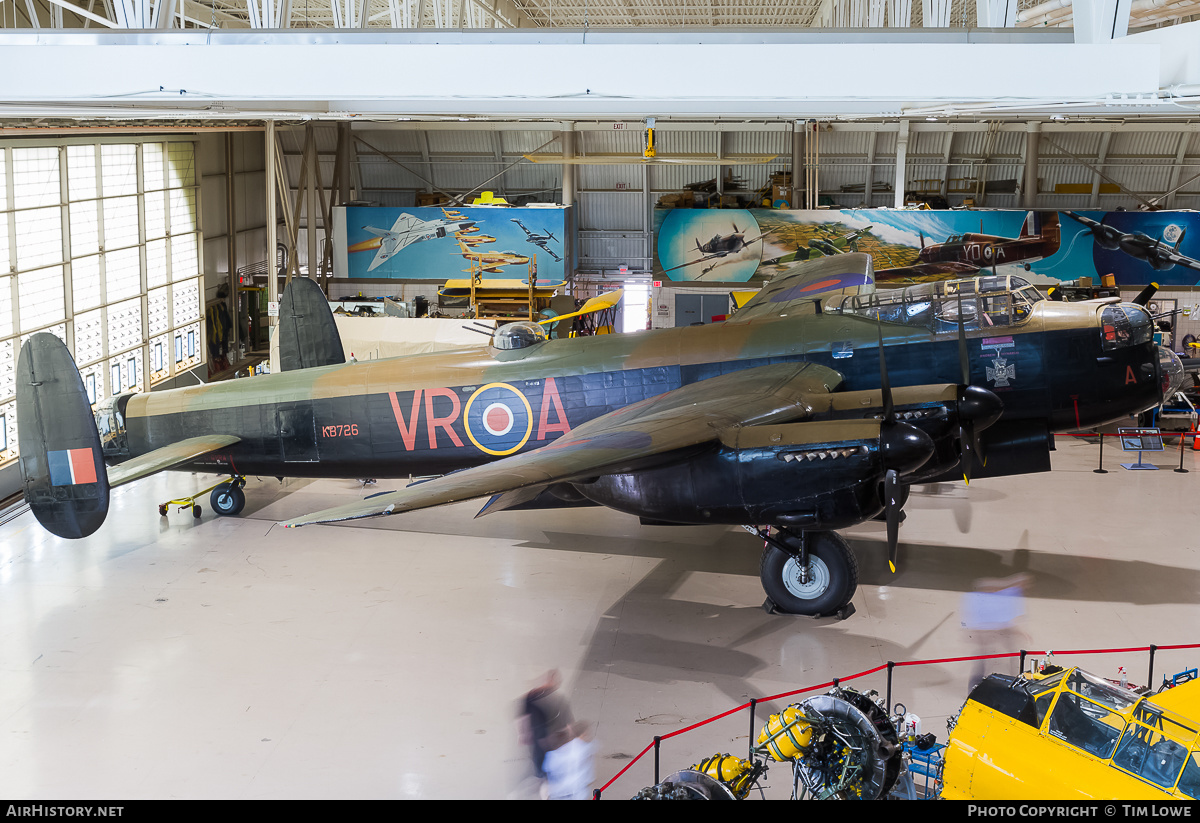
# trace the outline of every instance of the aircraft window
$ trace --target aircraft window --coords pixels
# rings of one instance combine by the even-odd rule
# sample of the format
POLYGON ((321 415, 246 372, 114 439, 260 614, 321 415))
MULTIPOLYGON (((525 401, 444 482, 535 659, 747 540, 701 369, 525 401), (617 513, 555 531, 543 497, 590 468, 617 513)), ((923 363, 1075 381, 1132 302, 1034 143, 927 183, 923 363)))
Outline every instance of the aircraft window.
POLYGON ((538 324, 530 322, 517 322, 504 325, 497 329, 493 337, 493 345, 496 349, 509 350, 526 348, 545 341, 548 337, 544 327, 538 324))
POLYGON ((980 298, 984 307, 984 313, 981 318, 985 325, 1008 326, 1011 320, 1009 295, 1007 293, 997 294, 980 298))
POLYGON ((1051 691, 1057 688, 1062 680, 1066 675, 1067 671, 1061 671, 1039 680, 1031 681, 1027 688, 1032 693, 1036 695, 1040 695, 1044 692, 1051 691))
POLYGON ((1152 338, 1153 330, 1149 314, 1137 306, 1119 304, 1105 307, 1101 316, 1103 349, 1108 350, 1144 344, 1152 338))
POLYGON ((1132 723, 1124 734, 1113 758, 1113 764, 1162 787, 1169 788, 1173 786, 1188 758, 1187 748, 1159 731, 1138 723, 1132 723))
POLYGON ((1069 688, 1078 694, 1116 710, 1124 710, 1135 704, 1140 698, 1136 695, 1126 690, 1122 689, 1079 669, 1075 669, 1071 674, 1068 684, 1069 688))
POLYGON ((1090 701, 1070 691, 1063 691, 1055 704, 1051 714, 1048 729, 1051 734, 1099 758, 1106 759, 1111 755, 1114 747, 1124 728, 1122 717, 1104 706, 1090 701))
POLYGON ((1055 691, 1048 691, 1036 697, 1035 702, 1036 725, 1040 729, 1052 702, 1055 691))
POLYGON ((1179 792, 1193 798, 1200 798, 1200 752, 1191 752, 1190 756, 1187 761, 1177 787, 1179 792))

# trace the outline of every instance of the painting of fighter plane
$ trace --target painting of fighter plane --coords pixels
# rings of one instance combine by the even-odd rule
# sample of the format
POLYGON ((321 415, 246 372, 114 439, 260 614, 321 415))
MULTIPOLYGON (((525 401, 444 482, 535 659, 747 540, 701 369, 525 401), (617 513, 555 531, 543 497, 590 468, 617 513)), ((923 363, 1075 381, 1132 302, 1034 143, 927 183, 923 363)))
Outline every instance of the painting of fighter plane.
POLYGON ((471 272, 481 272, 489 274, 500 274, 505 266, 528 264, 530 260, 528 256, 520 254, 514 251, 481 251, 468 247, 459 239, 460 255, 472 263, 474 267, 462 271, 471 272))
POLYGON ((526 275, 519 262, 533 259, 536 250, 540 276, 555 280, 565 280, 571 258, 562 241, 552 242, 565 237, 566 208, 507 208, 503 218, 516 218, 537 237, 544 236, 553 254, 529 243, 529 233, 508 219, 498 219, 496 209, 474 208, 347 206, 333 209, 333 260, 335 276, 374 279, 406 279, 439 282, 462 276, 462 246, 486 256, 476 261, 491 266, 488 276, 520 278, 526 275), (499 270, 503 254, 508 254, 509 269, 499 270))
MULTIPOLYGON (((475 226, 475 220, 454 220, 446 219, 424 220, 406 212, 398 217, 389 231, 371 226, 363 226, 362 229, 376 238, 358 244, 349 251, 365 251, 375 247, 376 253, 374 258, 367 268, 368 272, 373 271, 385 263, 401 250, 415 243, 444 237, 475 226)), ((445 216, 449 218, 449 212, 444 211, 445 216)))
POLYGON ((1089 229, 1083 234, 1092 236, 1099 250, 1117 251, 1148 264, 1155 272, 1167 272, 1178 265, 1200 272, 1200 261, 1179 253, 1179 249, 1186 236, 1187 227, 1172 223, 1163 228, 1159 238, 1153 238, 1142 232, 1126 232, 1114 225, 1092 219, 1072 211, 1065 211, 1066 215, 1089 229))
POLYGON ((924 234, 919 234, 921 247, 916 264, 895 268, 882 268, 876 271, 877 282, 926 282, 950 278, 974 276, 984 270, 993 270, 1002 265, 1020 264, 1026 271, 1031 271, 1031 262, 1051 256, 1058 251, 1060 243, 1060 229, 1057 212, 1041 213, 1032 211, 1027 213, 1019 237, 1011 238, 982 233, 982 218, 980 218, 981 232, 951 235, 943 242, 926 245, 924 234))
POLYGON ((760 264, 763 238, 770 232, 761 232, 757 223, 748 210, 672 210, 660 228, 657 248, 662 275, 681 280, 744 281, 760 264), (680 277, 669 274, 680 270, 680 277))
POLYGON ((564 259, 549 247, 549 241, 557 241, 557 238, 548 230, 543 230, 545 233, 539 234, 530 231, 518 218, 511 218, 511 222, 515 223, 527 236, 527 242, 537 245, 549 254, 557 261, 564 259))

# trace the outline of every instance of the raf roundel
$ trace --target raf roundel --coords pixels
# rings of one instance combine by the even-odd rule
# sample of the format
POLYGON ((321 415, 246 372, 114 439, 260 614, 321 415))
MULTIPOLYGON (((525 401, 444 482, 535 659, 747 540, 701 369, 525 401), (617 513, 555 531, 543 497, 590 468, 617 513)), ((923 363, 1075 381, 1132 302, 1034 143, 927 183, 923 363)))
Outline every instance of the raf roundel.
POLYGON ((492 383, 481 387, 472 394, 465 405, 464 416, 466 433, 471 442, 484 453, 495 456, 504 456, 515 453, 527 443, 532 432, 533 416, 529 400, 519 391, 507 383, 492 383))

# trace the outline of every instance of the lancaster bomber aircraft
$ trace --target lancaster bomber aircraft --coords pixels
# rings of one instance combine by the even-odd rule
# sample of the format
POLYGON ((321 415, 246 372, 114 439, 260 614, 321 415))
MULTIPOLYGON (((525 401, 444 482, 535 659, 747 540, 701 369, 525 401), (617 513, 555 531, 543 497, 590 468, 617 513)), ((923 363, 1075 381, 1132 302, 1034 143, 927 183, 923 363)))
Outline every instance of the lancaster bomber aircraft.
POLYGON ((869 256, 846 254, 802 263, 774 279, 726 322, 617 335, 550 340, 536 323, 509 323, 476 349, 346 363, 324 296, 312 280, 293 280, 279 307, 282 372, 267 377, 112 397, 94 413, 66 347, 52 334, 34 334, 20 351, 17 376, 20 462, 30 509, 45 527, 61 537, 84 538, 102 525, 111 487, 169 467, 228 474, 231 479, 213 492, 213 507, 230 516, 242 509, 244 475, 353 478, 433 477, 398 490, 288 521, 290 527, 384 515, 472 499, 486 499, 481 515, 519 506, 605 505, 654 523, 747 524, 766 543, 760 573, 770 601, 782 612, 844 615, 857 586, 857 560, 835 530, 885 514, 892 561, 906 483, 1048 470, 1052 432, 1096 426, 1154 406, 1183 380, 1180 360, 1152 343, 1153 323, 1145 307, 1117 301, 1053 303, 1020 277, 1003 275, 875 292, 869 256))

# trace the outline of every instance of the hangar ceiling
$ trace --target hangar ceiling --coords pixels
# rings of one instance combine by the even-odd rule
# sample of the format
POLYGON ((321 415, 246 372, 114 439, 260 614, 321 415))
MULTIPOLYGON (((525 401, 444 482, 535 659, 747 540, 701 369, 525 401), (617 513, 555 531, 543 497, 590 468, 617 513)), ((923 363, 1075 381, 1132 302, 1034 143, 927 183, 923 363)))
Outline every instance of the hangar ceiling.
MULTIPOLYGON (((193 0, 86 0, 12 0, 0 4, 0 28, 211 28, 342 29, 365 28, 409 29, 560 28, 751 28, 912 27, 969 28, 989 26, 1070 27, 1075 24, 1072 0, 813 0, 796 0, 744 2, 740 0, 419 0, 215 0, 200 3, 193 0)), ((1200 15, 1200 0, 1131 0, 1130 31, 1190 21, 1200 15)))

